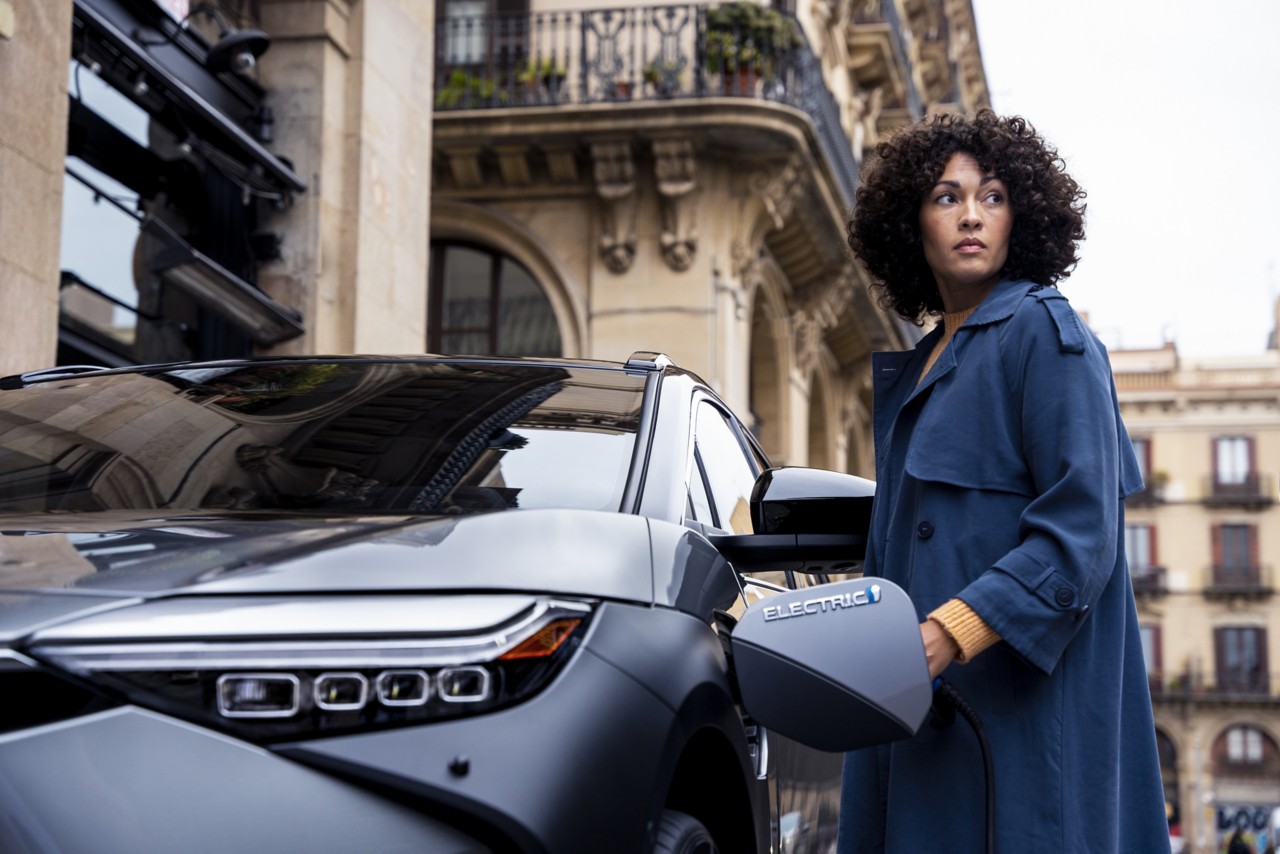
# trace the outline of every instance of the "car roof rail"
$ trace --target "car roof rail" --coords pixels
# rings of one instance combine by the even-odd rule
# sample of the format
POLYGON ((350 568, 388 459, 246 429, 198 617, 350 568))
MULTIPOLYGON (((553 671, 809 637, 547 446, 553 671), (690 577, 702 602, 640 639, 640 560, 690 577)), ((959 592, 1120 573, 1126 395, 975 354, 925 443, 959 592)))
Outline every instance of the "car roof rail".
POLYGON ((631 369, 657 370, 675 366, 674 362, 666 354, 650 351, 634 351, 626 361, 625 367, 631 369))
POLYGON ((108 366, 94 365, 65 365, 21 373, 18 377, 23 383, 50 380, 82 373, 110 370, 108 366))

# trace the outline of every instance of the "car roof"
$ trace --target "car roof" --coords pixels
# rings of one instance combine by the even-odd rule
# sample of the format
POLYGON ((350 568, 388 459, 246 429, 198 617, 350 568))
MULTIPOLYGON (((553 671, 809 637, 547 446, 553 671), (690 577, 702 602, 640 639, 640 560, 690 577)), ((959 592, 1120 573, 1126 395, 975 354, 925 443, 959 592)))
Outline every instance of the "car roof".
POLYGON ((400 355, 326 355, 262 356, 241 358, 131 365, 119 367, 80 365, 59 366, 11 375, 0 378, 0 388, 18 388, 78 376, 223 368, 250 365, 309 364, 357 364, 402 363, 471 365, 542 365, 550 367, 637 372, 657 372, 675 368, 674 362, 667 355, 651 351, 636 351, 624 362, 578 358, 526 357, 515 356, 414 354, 400 355))

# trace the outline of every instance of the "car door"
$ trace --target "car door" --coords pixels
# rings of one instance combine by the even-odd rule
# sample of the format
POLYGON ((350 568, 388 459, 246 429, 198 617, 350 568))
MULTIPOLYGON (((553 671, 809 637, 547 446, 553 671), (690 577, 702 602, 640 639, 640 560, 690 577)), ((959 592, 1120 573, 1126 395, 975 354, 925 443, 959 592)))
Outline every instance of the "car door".
MULTIPOLYGON (((693 413, 694 438, 688 470, 688 497, 686 515, 699 528, 739 534, 752 533, 750 494, 765 461, 754 451, 740 422, 709 397, 696 400, 693 413)), ((761 749, 762 770, 769 776, 773 813, 776 850, 791 852, 819 850, 834 842, 837 818, 841 755, 818 751, 774 734, 767 734, 757 740, 768 749, 761 749)), ((795 580, 783 573, 742 574, 747 604, 785 591, 795 580)))

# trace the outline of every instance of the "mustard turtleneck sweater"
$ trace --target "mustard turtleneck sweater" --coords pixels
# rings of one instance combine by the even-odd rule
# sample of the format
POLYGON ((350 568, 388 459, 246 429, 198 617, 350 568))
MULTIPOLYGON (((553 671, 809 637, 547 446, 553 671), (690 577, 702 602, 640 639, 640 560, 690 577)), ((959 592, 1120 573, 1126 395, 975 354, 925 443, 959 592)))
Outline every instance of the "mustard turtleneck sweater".
MULTIPOLYGON (((966 663, 978 654, 1001 640, 1000 636, 985 623, 979 615, 960 599, 951 599, 930 613, 927 618, 939 624, 947 635, 955 641, 959 650, 956 661, 966 663)), ((944 314, 942 318, 944 333, 933 349, 920 376, 918 382, 923 380, 952 339, 955 333, 976 310, 975 306, 966 310, 944 314)))

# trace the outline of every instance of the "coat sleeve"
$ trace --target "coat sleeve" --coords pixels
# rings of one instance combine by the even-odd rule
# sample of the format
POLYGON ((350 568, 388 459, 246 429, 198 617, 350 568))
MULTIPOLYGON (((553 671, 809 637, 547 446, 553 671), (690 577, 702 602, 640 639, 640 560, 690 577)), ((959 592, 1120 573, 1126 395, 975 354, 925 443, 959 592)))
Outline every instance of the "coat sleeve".
POLYGON ((1017 545, 957 594, 1018 653, 1045 673, 1051 672, 1115 570, 1123 544, 1117 541, 1121 502, 1121 439, 1128 443, 1118 416, 1110 368, 1104 349, 1085 328, 1064 298, 1052 291, 1053 296, 1030 295, 1002 330, 1001 359, 1021 437, 1023 455, 1035 492, 1019 518, 1017 545))

